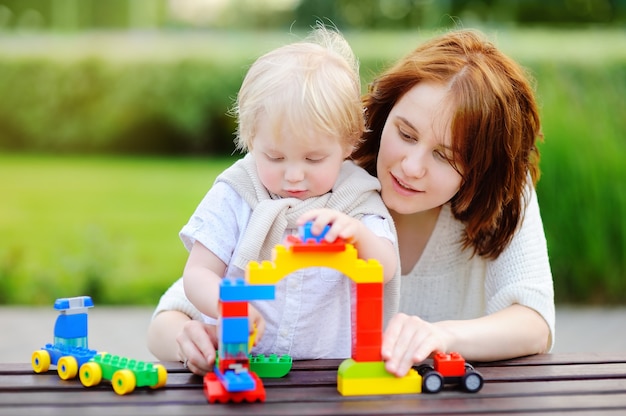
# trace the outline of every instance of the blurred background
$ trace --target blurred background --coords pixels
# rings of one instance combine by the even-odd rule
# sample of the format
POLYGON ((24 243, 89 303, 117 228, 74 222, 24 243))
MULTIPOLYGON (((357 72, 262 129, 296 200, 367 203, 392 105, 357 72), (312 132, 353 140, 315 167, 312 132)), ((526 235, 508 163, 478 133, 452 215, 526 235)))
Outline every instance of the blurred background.
POLYGON ((51 305, 57 297, 92 295, 96 304, 155 305, 162 292, 181 274, 187 255, 177 235, 215 178, 233 159, 234 120, 227 114, 247 68, 262 53, 303 36, 318 19, 334 25, 345 34, 360 59, 363 89, 378 72, 434 34, 460 27, 480 29, 503 50, 524 65, 535 78, 545 138, 541 146, 543 173, 538 190, 554 277, 557 302, 562 305, 626 305, 626 77, 626 0, 242 0, 0 0, 0 293, 0 305, 51 305))

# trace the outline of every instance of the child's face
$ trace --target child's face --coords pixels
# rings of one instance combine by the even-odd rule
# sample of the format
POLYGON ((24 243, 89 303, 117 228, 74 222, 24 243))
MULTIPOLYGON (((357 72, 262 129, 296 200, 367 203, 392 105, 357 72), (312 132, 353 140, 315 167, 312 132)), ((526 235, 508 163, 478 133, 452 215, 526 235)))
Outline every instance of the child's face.
POLYGON ((343 160, 350 154, 350 149, 344 149, 338 139, 322 134, 308 133, 300 131, 295 134, 287 129, 281 130, 280 139, 276 137, 276 130, 270 122, 267 117, 261 117, 257 127, 251 152, 254 156, 258 173, 263 184, 270 192, 285 198, 292 197, 303 200, 312 197, 323 195, 331 190, 338 176, 343 160))

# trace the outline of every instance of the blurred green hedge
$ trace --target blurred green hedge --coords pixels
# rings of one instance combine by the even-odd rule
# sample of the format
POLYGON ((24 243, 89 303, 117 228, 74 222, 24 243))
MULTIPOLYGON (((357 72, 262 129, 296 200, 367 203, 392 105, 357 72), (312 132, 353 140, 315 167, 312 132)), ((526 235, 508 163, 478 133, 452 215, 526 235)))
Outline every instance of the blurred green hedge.
POLYGON ((100 153, 104 152, 177 154, 182 153, 223 153, 231 151, 233 122, 225 113, 241 81, 241 71, 218 67, 209 62, 186 60, 180 62, 150 63, 142 62, 121 66, 94 58, 68 63, 47 59, 33 59, 0 61, 0 88, 4 97, 0 102, 0 148, 14 150, 100 153))
MULTIPOLYGON (((0 42, 0 150, 65 153, 202 154, 228 155, 233 149, 234 120, 227 115, 247 67, 255 58, 272 47, 293 40, 281 34, 203 34, 190 37, 124 38, 87 40, 37 37, 0 42)), ((524 33, 509 31, 494 35, 497 44, 531 70, 536 79, 545 139, 541 146, 543 174, 538 189, 555 282, 557 302, 626 303, 626 116, 626 37, 620 32, 583 31, 571 32, 530 31, 524 33)), ((383 68, 431 34, 414 33, 348 34, 348 38, 360 59, 364 84, 383 68)))

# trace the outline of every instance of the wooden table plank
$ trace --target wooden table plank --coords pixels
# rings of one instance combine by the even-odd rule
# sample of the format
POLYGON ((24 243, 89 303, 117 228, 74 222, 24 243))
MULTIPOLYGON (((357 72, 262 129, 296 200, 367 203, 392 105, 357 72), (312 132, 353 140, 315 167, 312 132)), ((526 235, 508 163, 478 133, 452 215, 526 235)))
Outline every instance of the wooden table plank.
MULTIPOLYGON (((195 394, 195 400, 181 401, 176 400, 160 401, 171 392, 165 391, 157 394, 131 395, 118 397, 99 394, 77 394, 73 392, 65 392, 55 399, 48 402, 34 403, 27 401, 16 403, 11 407, 11 414, 17 409, 23 414, 46 414, 45 409, 55 409, 57 413, 66 415, 77 414, 94 416, 101 415, 110 415, 137 414, 140 408, 152 415, 178 414, 229 415, 251 414, 260 415, 347 415, 351 414, 374 415, 391 415, 411 413, 416 414, 481 414, 513 412, 518 413, 545 412, 570 412, 587 409, 587 411, 618 410, 626 411, 626 395, 591 394, 576 396, 551 395, 534 397, 491 397, 479 395, 415 395, 411 397, 377 397, 349 398, 349 400, 291 402, 268 400, 264 403, 218 404, 208 404, 201 394, 195 394)), ((28 399, 30 396, 16 398, 28 399)))
POLYGON ((178 363, 164 363, 169 372, 167 385, 161 389, 139 388, 130 395, 116 396, 107 380, 92 388, 84 388, 78 380, 62 381, 53 370, 43 374, 34 374, 29 364, 0 364, 0 414, 45 416, 49 414, 98 416, 103 415, 119 416, 140 414, 161 415, 179 414, 200 415, 222 414, 291 415, 407 414, 529 414, 538 415, 574 412, 578 415, 605 415, 626 414, 626 355, 568 354, 555 356, 543 355, 496 363, 481 363, 476 366, 486 379, 485 387, 477 394, 469 394, 450 388, 438 394, 395 395, 343 397, 336 390, 337 367, 342 360, 322 360, 310 362, 295 362, 292 371, 284 378, 263 380, 267 393, 266 402, 254 404, 208 404, 202 390, 202 378, 191 374, 178 363))

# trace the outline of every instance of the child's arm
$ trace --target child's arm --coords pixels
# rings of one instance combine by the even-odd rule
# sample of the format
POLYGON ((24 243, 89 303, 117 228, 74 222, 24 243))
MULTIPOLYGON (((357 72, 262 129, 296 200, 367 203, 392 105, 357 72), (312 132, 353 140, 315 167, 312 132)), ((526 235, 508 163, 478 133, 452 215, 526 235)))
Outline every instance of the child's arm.
MULTIPOLYGON (((190 252, 183 274, 183 282, 185 294, 191 303, 201 312, 206 315, 214 318, 218 318, 219 308, 219 294, 222 277, 225 273, 226 269, 226 264, 211 251, 199 242, 195 242, 190 252)), ((248 306, 251 334, 255 326, 257 331, 256 338, 258 342, 263 335, 265 327, 265 321, 261 314, 251 305, 248 306)))
POLYGON ((191 249, 183 274, 183 279, 185 294, 189 300, 199 311, 208 316, 216 318, 218 316, 219 290, 221 279, 225 272, 226 268, 226 264, 213 253, 200 243, 196 241, 191 249))
POLYGON ((345 214, 339 211, 328 209, 315 209, 303 214, 298 220, 298 225, 302 225, 308 221, 314 221, 310 231, 315 235, 320 234, 326 225, 332 225, 325 236, 326 241, 332 242, 339 237, 354 245, 358 252, 359 258, 364 259, 376 259, 382 264, 384 272, 384 282, 390 281, 395 274, 398 266, 397 261, 397 255, 392 242, 385 238, 377 236, 360 221, 345 214))

